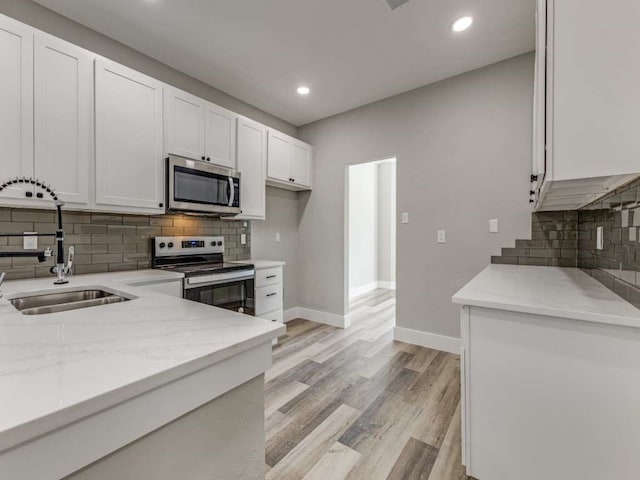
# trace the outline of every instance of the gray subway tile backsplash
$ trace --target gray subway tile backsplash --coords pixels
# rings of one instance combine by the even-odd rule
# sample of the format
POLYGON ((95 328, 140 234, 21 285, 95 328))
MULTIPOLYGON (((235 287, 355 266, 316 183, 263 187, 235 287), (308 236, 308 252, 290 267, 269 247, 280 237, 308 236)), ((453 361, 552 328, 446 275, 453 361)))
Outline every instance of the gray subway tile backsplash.
POLYGON ((515 248, 504 248, 501 256, 492 257, 492 263, 501 264, 540 265, 580 268, 610 289, 640 309, 640 230, 640 178, 614 191, 596 202, 576 211, 540 212, 532 213, 532 239, 520 239, 515 241, 515 248), (604 248, 600 250, 596 249, 596 227, 603 227, 604 248))
MULTIPOLYGON (((149 268, 151 257, 150 238, 160 235, 221 235, 225 237, 225 259, 230 260, 250 259, 250 221, 224 220, 208 217, 173 215, 151 216, 72 212, 63 212, 65 236, 65 246, 75 246, 75 270, 76 274, 111 272, 149 268), (240 245, 240 234, 247 234, 247 245, 240 245)), ((56 228, 54 212, 43 210, 0 208, 0 233, 22 233, 26 232, 53 233, 56 228)), ((0 270, 5 271, 8 279, 20 279, 51 276, 49 269, 54 263, 53 258, 41 264, 35 258, 0 258, 0 270)), ((0 250, 18 251, 22 249, 22 237, 8 238, 0 237, 0 250)), ((38 237, 39 248, 53 247, 55 239, 48 237, 38 237)))

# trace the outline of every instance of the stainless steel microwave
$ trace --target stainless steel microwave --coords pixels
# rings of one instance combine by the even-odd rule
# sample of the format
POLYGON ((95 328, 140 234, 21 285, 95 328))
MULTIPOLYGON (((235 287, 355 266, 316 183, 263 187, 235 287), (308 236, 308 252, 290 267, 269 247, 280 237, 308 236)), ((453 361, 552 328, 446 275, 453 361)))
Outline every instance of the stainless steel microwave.
POLYGON ((240 172, 213 165, 207 162, 171 155, 166 159, 167 185, 167 208, 169 212, 176 212, 231 216, 241 213, 241 193, 240 172))

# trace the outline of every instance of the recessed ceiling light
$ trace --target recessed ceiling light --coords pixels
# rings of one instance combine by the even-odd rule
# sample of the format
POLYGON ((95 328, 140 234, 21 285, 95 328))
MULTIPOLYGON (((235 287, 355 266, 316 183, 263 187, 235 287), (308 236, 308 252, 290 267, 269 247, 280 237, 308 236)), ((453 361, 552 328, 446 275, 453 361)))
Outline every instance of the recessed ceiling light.
POLYGON ((305 86, 301 86, 297 88, 297 93, 301 95, 308 95, 310 92, 310 88, 305 86))
POLYGON ((452 30, 455 32, 461 32, 467 29, 471 26, 473 22, 473 18, 469 16, 463 16, 454 22, 452 26, 452 30))

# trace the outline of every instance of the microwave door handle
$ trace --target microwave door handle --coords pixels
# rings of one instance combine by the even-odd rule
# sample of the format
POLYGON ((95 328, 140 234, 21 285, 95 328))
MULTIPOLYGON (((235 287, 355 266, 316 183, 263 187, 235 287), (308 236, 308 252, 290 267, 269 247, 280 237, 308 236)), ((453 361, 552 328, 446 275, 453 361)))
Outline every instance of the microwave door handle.
POLYGON ((230 193, 230 197, 228 206, 231 207, 233 206, 235 197, 235 189, 232 177, 228 177, 230 193))

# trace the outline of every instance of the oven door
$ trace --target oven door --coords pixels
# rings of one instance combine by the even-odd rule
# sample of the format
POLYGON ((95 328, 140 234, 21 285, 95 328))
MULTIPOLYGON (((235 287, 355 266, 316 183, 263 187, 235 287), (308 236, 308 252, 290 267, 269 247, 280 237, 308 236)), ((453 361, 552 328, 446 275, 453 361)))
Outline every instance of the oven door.
POLYGON ((197 161, 171 155, 167 160, 167 179, 168 207, 169 211, 219 214, 224 215, 235 215, 241 213, 240 206, 240 174, 235 171, 215 166, 205 162, 197 161))
POLYGON ((244 278, 228 280, 213 284, 209 283, 189 283, 190 280, 198 279, 193 277, 186 279, 184 297, 189 300, 253 316, 255 315, 255 307, 254 278, 252 273, 251 278, 244 278))

